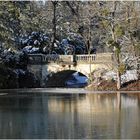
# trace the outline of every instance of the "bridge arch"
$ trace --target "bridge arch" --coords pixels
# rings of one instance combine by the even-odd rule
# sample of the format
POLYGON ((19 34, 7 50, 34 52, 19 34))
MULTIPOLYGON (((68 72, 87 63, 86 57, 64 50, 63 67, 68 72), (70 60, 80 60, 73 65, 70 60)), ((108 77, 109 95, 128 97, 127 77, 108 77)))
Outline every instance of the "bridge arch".
POLYGON ((78 72, 79 76, 85 76, 86 79, 86 76, 88 80, 88 77, 85 75, 77 71, 73 70, 63 70, 61 71, 57 71, 57 72, 52 74, 49 78, 48 76, 47 87, 65 87, 66 85, 66 81, 71 79, 72 78, 72 74, 75 74, 73 73, 78 72))
POLYGON ((48 72, 50 73, 54 72, 53 73, 61 72, 62 71, 69 70, 73 71, 78 72, 84 75, 88 78, 89 78, 89 73, 91 72, 88 71, 87 64, 85 66, 84 64, 75 66, 74 65, 62 64, 62 65, 54 63, 50 63, 48 66, 48 72))

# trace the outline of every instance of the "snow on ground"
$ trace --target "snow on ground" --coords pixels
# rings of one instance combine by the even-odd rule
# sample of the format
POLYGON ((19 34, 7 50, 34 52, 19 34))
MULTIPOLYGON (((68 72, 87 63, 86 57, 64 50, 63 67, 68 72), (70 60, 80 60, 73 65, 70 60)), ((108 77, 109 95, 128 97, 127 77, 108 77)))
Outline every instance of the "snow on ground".
POLYGON ((69 80, 66 81, 66 85, 69 86, 77 86, 80 85, 78 86, 82 85, 80 86, 87 84, 88 80, 89 79, 85 76, 80 76, 78 72, 74 72, 76 73, 73 73, 69 80))
POLYGON ((106 80, 112 80, 110 79, 116 80, 117 75, 116 74, 115 72, 111 71, 107 72, 101 77, 106 80))
MULTIPOLYGON (((137 80, 137 71, 135 70, 127 70, 125 74, 121 75, 121 83, 123 83, 128 82, 133 80, 137 80)), ((117 76, 115 72, 111 71, 106 73, 104 73, 106 74, 101 77, 106 80, 112 80, 110 79, 116 80, 117 78, 117 76)))
POLYGON ((88 82, 88 78, 85 76, 80 76, 78 72, 75 72, 73 75, 75 79, 76 79, 78 83, 84 83, 88 82))
POLYGON ((132 80, 137 80, 138 79, 137 76, 137 71, 135 70, 127 70, 126 73, 121 76, 122 82, 122 83, 131 81, 132 80))

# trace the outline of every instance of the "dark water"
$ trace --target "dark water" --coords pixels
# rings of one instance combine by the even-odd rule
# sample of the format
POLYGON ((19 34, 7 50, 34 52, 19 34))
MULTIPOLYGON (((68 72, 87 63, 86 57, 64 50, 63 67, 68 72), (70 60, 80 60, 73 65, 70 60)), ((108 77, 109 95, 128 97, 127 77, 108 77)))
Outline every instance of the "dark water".
POLYGON ((30 139, 33 138, 40 139, 42 138, 47 139, 51 138, 53 139, 57 138, 62 139, 77 139, 75 138, 83 139, 104 138, 102 139, 116 138, 131 139, 140 138, 140 93, 134 93, 128 94, 122 93, 118 93, 100 94, 102 93, 94 94, 96 93, 88 94, 80 94, 42 93, 19 93, 15 91, 8 94, 0 94, 0 138, 26 138, 30 139))

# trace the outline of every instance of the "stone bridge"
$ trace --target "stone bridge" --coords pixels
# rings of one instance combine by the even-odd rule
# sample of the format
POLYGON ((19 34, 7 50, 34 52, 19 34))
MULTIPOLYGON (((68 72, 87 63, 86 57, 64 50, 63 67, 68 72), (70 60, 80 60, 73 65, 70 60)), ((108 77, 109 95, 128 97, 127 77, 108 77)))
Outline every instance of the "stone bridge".
POLYGON ((28 69, 32 71, 42 82, 46 79, 46 77, 52 73, 56 73, 60 71, 67 70, 74 70, 83 74, 89 78, 91 73, 92 72, 97 69, 103 68, 106 69, 112 69, 113 63, 113 54, 111 53, 97 53, 99 54, 85 55, 52 55, 36 54, 32 54, 28 55, 28 69))

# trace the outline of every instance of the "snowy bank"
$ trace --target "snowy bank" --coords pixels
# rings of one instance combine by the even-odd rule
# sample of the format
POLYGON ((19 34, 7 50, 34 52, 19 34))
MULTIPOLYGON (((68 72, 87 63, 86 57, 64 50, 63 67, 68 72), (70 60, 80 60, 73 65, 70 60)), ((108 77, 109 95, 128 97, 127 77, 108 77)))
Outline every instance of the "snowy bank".
MULTIPOLYGON (((137 75, 137 71, 135 70, 127 70, 125 74, 121 75, 121 82, 122 84, 130 81, 137 80, 138 80, 137 75)), ((117 75, 114 71, 111 71, 107 72, 101 77, 106 80, 111 80, 111 79, 116 81, 117 79, 117 75)))

